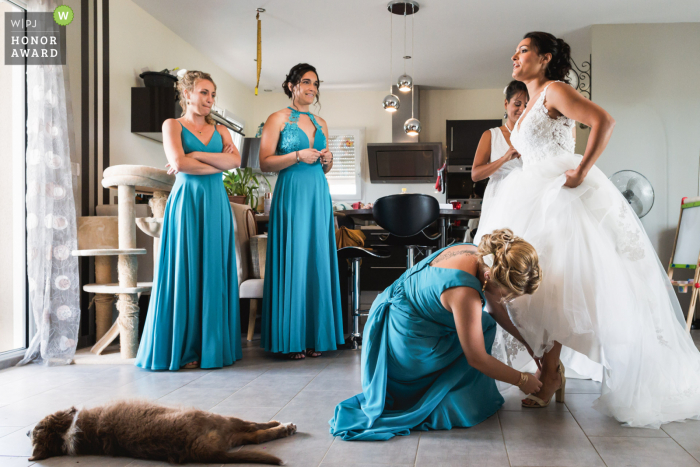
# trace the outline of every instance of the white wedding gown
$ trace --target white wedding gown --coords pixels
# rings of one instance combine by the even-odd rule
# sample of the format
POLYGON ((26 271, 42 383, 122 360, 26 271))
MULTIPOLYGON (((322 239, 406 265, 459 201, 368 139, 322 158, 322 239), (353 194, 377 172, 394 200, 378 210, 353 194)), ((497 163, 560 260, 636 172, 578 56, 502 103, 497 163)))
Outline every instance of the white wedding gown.
POLYGON ((573 121, 565 117, 550 118, 545 107, 546 87, 512 130, 511 142, 521 155, 523 166, 515 169, 504 179, 482 215, 474 243, 478 244, 482 235, 500 228, 509 228, 536 247, 543 273, 542 283, 535 294, 518 298, 507 307, 512 320, 538 357, 549 351, 555 341, 603 365, 605 369, 601 397, 593 404, 597 410, 631 426, 657 428, 664 423, 692 418, 700 419, 700 354, 686 331, 680 306, 667 276, 640 222, 624 198, 600 170, 594 165, 581 185, 573 189, 565 187, 565 172, 578 166, 583 156, 574 154, 573 121))
MULTIPOLYGON (((492 355, 504 363, 519 371, 534 373, 538 370, 524 345, 498 325, 492 349, 492 355)), ((562 349, 561 359, 566 369, 566 378, 591 379, 597 381, 602 381, 602 366, 590 360, 584 356, 566 347, 562 349)), ((482 215, 490 210, 493 201, 499 193, 503 180, 515 169, 521 169, 523 165, 521 159, 517 158, 509 161, 502 165, 495 173, 490 176, 483 198, 482 215)), ((494 162, 501 158, 510 148, 500 128, 496 127, 489 130, 491 134, 491 146, 489 162, 494 162)), ((512 386, 510 384, 498 381, 497 384, 500 390, 504 390, 512 386)))

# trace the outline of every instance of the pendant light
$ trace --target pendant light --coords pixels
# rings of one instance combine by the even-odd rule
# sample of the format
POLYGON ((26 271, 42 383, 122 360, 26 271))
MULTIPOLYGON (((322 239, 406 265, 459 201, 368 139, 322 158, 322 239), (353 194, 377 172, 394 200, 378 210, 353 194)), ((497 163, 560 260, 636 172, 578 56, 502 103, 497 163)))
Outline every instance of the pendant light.
MULTIPOLYGON (((406 19, 408 7, 408 3, 405 3, 404 6, 403 17, 404 15, 404 54, 403 58, 404 66, 404 73, 398 78, 397 83, 398 90, 402 92, 407 92, 412 90, 413 80, 411 76, 406 73, 406 60, 411 59, 411 56, 406 55, 406 35, 407 21, 406 19)), ((413 7, 411 4, 411 15, 413 19, 413 7)))
MULTIPOLYGON (((421 124, 419 120, 415 118, 413 113, 414 109, 414 103, 415 87, 411 81, 411 118, 407 120, 404 124, 404 130, 407 135, 412 136, 418 136, 421 131, 421 124)), ((412 31, 411 54, 414 55, 414 24, 413 15, 411 15, 412 19, 412 31)), ((413 75, 415 75, 415 63, 413 58, 411 58, 412 70, 413 75)))
MULTIPOLYGON (((385 110, 392 113, 397 111, 400 106, 400 101, 399 97, 393 94, 393 90, 391 84, 390 85, 390 92, 383 100, 382 105, 385 110)), ((393 50, 393 16, 390 14, 390 84, 393 76, 393 64, 392 60, 393 50)))

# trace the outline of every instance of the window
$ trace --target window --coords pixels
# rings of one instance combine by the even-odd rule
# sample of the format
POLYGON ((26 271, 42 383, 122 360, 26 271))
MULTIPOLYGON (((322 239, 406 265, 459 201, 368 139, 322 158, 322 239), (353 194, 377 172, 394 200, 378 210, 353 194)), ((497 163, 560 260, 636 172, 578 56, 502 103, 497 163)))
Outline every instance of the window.
POLYGON ((229 129, 229 132, 232 138, 233 142, 233 143, 240 153, 241 149, 242 151, 242 146, 244 138, 242 134, 229 129))
POLYGON ((333 169, 326 175, 331 195, 334 200, 359 200, 361 196, 361 162, 364 149, 364 129, 329 129, 328 149, 334 154, 333 169))
MULTIPOLYGON (((0 70, 0 99, 3 105, 0 109, 0 141, 4 142, 0 150, 0 161, 7 170, 0 172, 0 230, 0 263, 4 266, 0 272, 0 353, 26 348, 27 344, 27 304, 25 191, 26 169, 26 117, 25 113, 26 99, 26 66, 14 65, 5 65, 0 70)), ((9 2, 0 1, 0 17, 5 28, 4 13, 13 12, 24 12, 24 10, 9 2)), ((5 33, 0 36, 9 37, 5 33)))

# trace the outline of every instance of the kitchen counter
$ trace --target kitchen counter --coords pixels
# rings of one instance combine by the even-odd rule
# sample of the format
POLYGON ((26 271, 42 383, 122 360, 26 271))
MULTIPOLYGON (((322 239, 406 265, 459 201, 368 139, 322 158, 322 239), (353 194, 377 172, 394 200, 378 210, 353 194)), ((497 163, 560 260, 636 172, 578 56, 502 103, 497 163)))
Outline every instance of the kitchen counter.
MULTIPOLYGON (((481 211, 462 210, 450 209, 445 210, 441 209, 439 212, 439 216, 438 221, 441 235, 439 243, 440 243, 440 248, 444 248, 446 245, 446 239, 447 227, 452 220, 467 220, 481 217, 481 211)), ((335 211, 333 215, 340 216, 347 216, 359 220, 373 220, 372 209, 360 209, 358 210, 349 210, 335 211)))

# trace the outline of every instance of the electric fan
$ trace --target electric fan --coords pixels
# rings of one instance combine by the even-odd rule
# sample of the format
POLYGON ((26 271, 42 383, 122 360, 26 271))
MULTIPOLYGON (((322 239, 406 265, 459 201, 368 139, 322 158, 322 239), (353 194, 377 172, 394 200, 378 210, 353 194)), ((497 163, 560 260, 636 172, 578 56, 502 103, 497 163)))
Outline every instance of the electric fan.
POLYGON ((653 187, 646 177, 636 171, 630 170, 624 170, 614 173, 609 179, 622 194, 639 218, 643 217, 649 212, 653 205, 655 197, 653 187))

